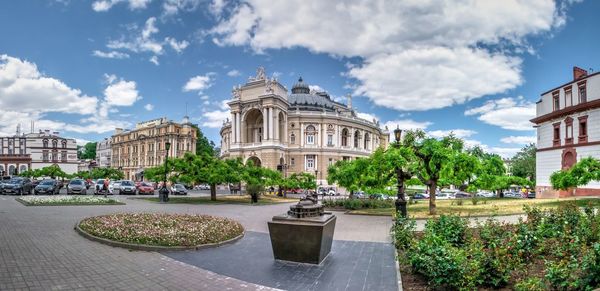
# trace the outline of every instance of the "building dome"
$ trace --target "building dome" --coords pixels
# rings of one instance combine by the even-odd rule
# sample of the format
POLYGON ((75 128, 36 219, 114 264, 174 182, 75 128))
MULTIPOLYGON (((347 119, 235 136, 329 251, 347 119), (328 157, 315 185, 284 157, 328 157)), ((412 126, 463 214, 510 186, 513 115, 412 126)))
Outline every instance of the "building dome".
POLYGON ((294 84, 292 88, 292 94, 308 94, 310 93, 310 89, 308 84, 304 83, 302 77, 300 77, 297 83, 294 84))

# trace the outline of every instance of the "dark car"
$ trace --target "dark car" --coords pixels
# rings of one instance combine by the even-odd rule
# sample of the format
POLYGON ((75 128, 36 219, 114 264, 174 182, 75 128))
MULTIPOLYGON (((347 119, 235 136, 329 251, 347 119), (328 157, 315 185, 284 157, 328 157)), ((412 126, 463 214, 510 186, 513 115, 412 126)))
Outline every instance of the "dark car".
POLYGON ((13 177, 10 181, 4 184, 3 189, 3 193, 8 194, 16 194, 20 195, 27 194, 31 194, 31 193, 33 189, 31 181, 29 178, 15 177, 13 177))
POLYGON ((470 198, 471 196, 471 194, 466 192, 460 191, 459 191, 455 193, 454 197, 457 198, 470 198))
POLYGON ((418 199, 416 200, 423 199, 429 199, 429 195, 424 193, 418 193, 414 194, 413 200, 414 199, 418 199))
POLYGON ((527 195, 527 198, 534 199, 532 198, 536 198, 536 194, 535 191, 529 191, 527 195))
POLYGON ((183 186, 185 185, 179 184, 175 184, 172 188, 171 190, 173 195, 186 195, 188 194, 188 190, 183 186))
POLYGON ((86 188, 85 181, 81 179, 72 179, 67 186, 67 193, 68 195, 75 194, 86 194, 86 188))
POLYGON ((44 180, 39 183, 34 189, 34 194, 37 195, 43 194, 48 195, 52 195, 59 194, 59 190, 57 181, 52 179, 47 179, 49 180, 44 180))
POLYGON ((119 194, 129 194, 136 195, 137 190, 134 182, 130 180, 122 180, 120 186, 119 194))

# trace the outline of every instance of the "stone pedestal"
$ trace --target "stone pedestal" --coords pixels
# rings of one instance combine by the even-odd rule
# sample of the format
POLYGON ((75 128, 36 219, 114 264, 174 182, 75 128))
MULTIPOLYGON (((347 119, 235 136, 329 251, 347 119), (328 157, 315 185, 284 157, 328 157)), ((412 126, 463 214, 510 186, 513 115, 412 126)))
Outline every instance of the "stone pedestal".
POLYGON ((275 259, 305 263, 320 264, 327 256, 330 252, 335 228, 336 216, 330 213, 325 213, 319 216, 298 218, 285 214, 273 217, 272 221, 268 223, 270 238, 275 259))

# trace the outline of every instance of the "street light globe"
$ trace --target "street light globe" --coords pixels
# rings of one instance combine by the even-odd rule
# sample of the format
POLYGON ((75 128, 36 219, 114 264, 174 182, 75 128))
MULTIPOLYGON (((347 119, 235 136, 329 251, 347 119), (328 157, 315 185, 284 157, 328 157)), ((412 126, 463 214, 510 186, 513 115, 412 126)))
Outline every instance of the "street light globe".
POLYGON ((170 142, 166 142, 165 144, 165 148, 167 151, 170 150, 171 143, 170 142))
POLYGON ((398 125, 397 127, 394 131, 394 133, 395 141, 398 142, 400 141, 401 135, 402 130, 398 128, 400 127, 398 125))

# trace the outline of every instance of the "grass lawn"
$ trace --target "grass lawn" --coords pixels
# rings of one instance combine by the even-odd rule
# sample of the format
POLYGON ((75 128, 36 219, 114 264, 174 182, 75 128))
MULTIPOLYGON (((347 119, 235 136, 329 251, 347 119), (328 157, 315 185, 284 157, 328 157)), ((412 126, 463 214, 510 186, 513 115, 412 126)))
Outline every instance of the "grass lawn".
MULTIPOLYGON (((457 205, 455 201, 453 206, 451 200, 436 200, 437 215, 446 214, 457 214, 461 216, 485 216, 500 215, 523 214, 523 205, 537 206, 541 208, 548 209, 557 208, 559 204, 568 201, 576 201, 577 205, 582 207, 590 203, 596 206, 600 206, 600 199, 590 198, 583 199, 571 198, 549 199, 523 199, 501 198, 481 198, 477 205, 473 205, 471 199, 464 199, 463 205, 457 205)), ((408 215, 413 218, 432 218, 429 214, 429 204, 428 200, 421 200, 416 204, 408 204, 408 215)), ((379 209, 362 209, 349 211, 350 214, 373 215, 392 215, 395 208, 381 208, 379 209)))
MULTIPOLYGON (((241 196, 237 195, 233 195, 229 196, 217 196, 217 200, 215 201, 210 200, 210 197, 176 197, 170 196, 168 203, 173 204, 227 204, 250 205, 251 197, 248 195, 241 196)), ((261 195, 258 200, 258 203, 253 205, 269 205, 273 204, 282 203, 297 202, 298 199, 283 198, 270 195, 261 195)), ((139 198, 141 199, 154 202, 159 202, 159 198, 139 198)))

